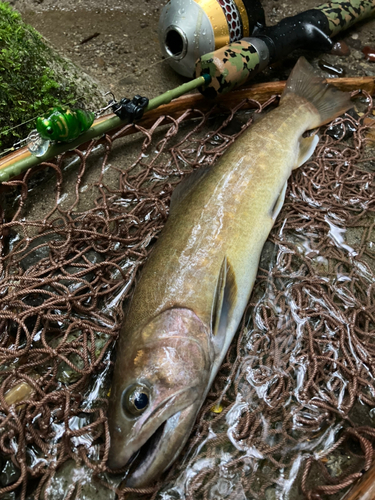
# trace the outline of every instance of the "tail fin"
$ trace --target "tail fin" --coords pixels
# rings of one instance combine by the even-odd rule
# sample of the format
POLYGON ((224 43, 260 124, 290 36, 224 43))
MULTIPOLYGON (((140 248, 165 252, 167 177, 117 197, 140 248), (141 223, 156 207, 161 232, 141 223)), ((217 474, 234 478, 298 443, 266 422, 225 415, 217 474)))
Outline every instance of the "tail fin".
POLYGON ((313 127, 319 126, 332 120, 352 107, 350 99, 350 94, 342 92, 327 84, 323 78, 317 76, 311 66, 304 57, 300 57, 288 79, 284 90, 281 97, 281 102, 289 94, 295 94, 304 98, 315 108, 318 113, 319 117, 313 127))

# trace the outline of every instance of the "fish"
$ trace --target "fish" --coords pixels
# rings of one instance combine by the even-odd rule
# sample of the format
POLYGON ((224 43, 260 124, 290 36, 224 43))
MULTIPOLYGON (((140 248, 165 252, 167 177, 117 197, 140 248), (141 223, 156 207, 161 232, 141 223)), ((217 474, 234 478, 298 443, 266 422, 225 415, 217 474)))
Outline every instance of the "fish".
POLYGON ((129 487, 147 487, 173 464, 185 445, 203 403, 241 321, 255 281, 263 246, 283 205, 288 181, 292 171, 305 163, 311 156, 319 140, 317 133, 304 137, 305 132, 327 123, 351 107, 350 96, 327 85, 323 79, 317 77, 306 59, 300 58, 291 73, 277 108, 266 114, 244 132, 215 164, 207 169, 199 169, 176 188, 172 196, 169 217, 144 266, 128 307, 118 343, 108 413, 110 444, 107 464, 111 471, 129 465, 124 482, 129 487))

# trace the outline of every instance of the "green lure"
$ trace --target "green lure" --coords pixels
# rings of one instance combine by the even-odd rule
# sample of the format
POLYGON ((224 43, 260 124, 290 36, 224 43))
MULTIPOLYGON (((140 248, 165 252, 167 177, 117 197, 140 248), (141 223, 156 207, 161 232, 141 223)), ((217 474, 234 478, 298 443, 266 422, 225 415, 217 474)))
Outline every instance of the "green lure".
POLYGON ((93 123, 96 115, 92 112, 80 109, 74 110, 57 106, 50 110, 48 114, 42 117, 37 117, 36 127, 37 131, 42 139, 53 141, 62 141, 64 142, 73 140, 81 134, 89 129, 93 123))

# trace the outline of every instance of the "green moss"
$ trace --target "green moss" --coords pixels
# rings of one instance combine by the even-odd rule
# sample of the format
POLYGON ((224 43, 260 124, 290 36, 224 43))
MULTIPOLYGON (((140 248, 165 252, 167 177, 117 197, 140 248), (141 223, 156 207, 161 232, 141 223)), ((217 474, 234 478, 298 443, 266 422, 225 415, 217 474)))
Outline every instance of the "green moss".
POLYGON ((0 150, 10 147, 20 138, 25 138, 31 130, 35 128, 35 120, 16 128, 12 128, 45 113, 50 108, 58 104, 66 104, 73 105, 82 94, 82 90, 75 85, 76 76, 71 75, 73 65, 63 59, 47 46, 41 35, 34 29, 22 21, 21 16, 17 13, 6 3, 0 1, 0 150))

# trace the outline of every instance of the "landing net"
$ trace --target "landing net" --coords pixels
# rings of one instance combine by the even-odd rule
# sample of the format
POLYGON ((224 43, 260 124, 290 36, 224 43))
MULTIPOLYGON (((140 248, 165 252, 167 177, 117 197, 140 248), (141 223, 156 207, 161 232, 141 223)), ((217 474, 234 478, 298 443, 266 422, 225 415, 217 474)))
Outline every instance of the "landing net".
MULTIPOLYGON (((1 190, 0 375, 0 498, 35 499, 125 498, 133 490, 120 484, 123 476, 109 473, 105 467, 110 442, 106 416, 114 347, 124 317, 123 308, 152 245, 167 219, 170 195, 178 182, 195 169, 213 164, 253 120, 254 111, 245 110, 245 101, 223 115, 187 110, 178 120, 161 116, 150 129, 129 125, 110 136, 27 172, 22 179, 5 182, 1 190)), ((321 137, 313 159, 291 175, 284 207, 265 246, 255 287, 238 333, 205 402, 185 450, 169 472, 155 486, 135 491, 150 499, 223 499, 250 500, 342 498, 346 488, 370 466, 374 454, 375 360, 375 215, 374 148, 367 135, 374 116, 370 97, 356 95, 357 114, 347 114, 319 131, 321 137)), ((256 113, 266 111, 278 102, 275 96, 264 105, 251 101, 256 113)))

